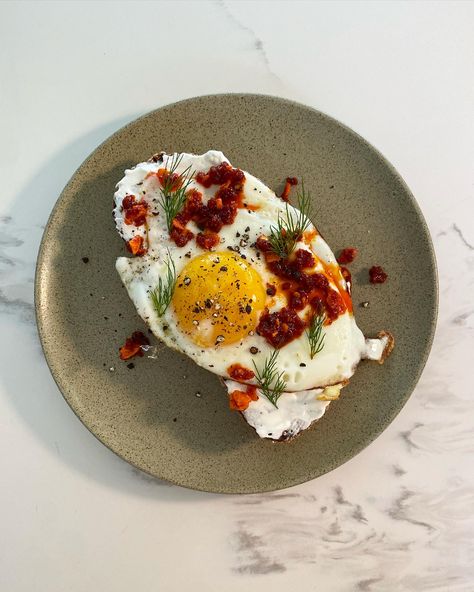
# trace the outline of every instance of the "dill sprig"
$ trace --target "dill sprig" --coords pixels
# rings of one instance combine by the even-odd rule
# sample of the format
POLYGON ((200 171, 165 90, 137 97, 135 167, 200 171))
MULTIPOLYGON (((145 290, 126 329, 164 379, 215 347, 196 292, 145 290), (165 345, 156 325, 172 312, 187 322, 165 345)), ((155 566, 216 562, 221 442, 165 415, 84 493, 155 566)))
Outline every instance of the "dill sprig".
POLYGON ((176 281, 176 271, 174 263, 168 251, 168 259, 166 263, 166 276, 163 280, 160 276, 158 281, 158 285, 150 294, 153 306, 156 312, 159 317, 163 316, 171 301, 174 292, 176 281))
POLYGON ((313 318, 309 327, 306 333, 308 340, 310 348, 310 355, 311 359, 324 348, 325 332, 323 332, 323 327, 326 317, 324 314, 316 314, 313 318))
POLYGON ((277 226, 271 227, 270 232, 269 241, 273 251, 281 258, 287 258, 293 251, 298 240, 311 223, 310 217, 312 212, 311 199, 309 193, 305 191, 304 185, 302 182, 301 189, 297 194, 297 205, 298 211, 295 213, 290 212, 288 203, 285 204, 285 211, 284 215, 278 215, 277 226))
POLYGON ((279 352, 280 351, 276 350, 265 361, 262 370, 259 370, 254 361, 253 363, 255 370, 255 376, 259 388, 267 399, 277 408, 277 401, 286 388, 287 385, 283 378, 284 372, 278 373, 277 366, 277 360, 279 352))
POLYGON ((171 233, 173 220, 183 207, 186 201, 186 193, 193 178, 194 173, 189 165, 179 176, 176 172, 182 160, 183 155, 175 154, 172 159, 167 178, 161 191, 161 195, 159 202, 165 213, 167 228, 171 233))

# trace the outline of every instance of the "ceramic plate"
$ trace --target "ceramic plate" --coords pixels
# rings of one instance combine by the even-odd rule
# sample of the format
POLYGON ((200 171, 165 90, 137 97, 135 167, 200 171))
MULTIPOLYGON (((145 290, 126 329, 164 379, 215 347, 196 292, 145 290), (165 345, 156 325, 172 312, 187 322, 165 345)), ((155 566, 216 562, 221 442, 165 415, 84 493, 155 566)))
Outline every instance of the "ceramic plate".
POLYGON ((219 95, 195 98, 163 107, 127 125, 99 146, 79 168, 61 194, 46 227, 38 259, 36 281, 36 310, 40 336, 49 367, 64 397, 85 426, 110 449, 143 471, 186 487, 213 492, 259 492, 280 489, 315 478, 353 457, 386 428, 403 406, 417 382, 431 346, 437 311, 437 274, 431 240, 421 212, 406 185, 389 163, 365 140, 335 120, 307 106, 274 97, 255 95, 219 95), (372 335, 383 329, 393 332, 397 346, 386 364, 362 363, 339 401, 332 403, 323 418, 289 444, 260 440, 238 413, 229 412, 226 393, 216 377, 176 352, 163 348, 157 359, 137 358, 132 369, 118 359, 118 348, 135 329, 145 330, 114 268, 116 257, 127 253, 114 227, 111 211, 115 185, 126 169, 160 151, 201 153, 212 148, 222 150, 234 165, 247 170, 278 191, 286 175, 303 177, 313 197, 316 213, 314 221, 333 250, 355 245, 361 253, 351 267, 354 279, 353 298, 357 321, 364 334, 372 335), (381 264, 390 276, 386 284, 374 286, 368 283, 368 267, 381 264), (368 308, 358 307, 363 300, 371 302, 368 308))

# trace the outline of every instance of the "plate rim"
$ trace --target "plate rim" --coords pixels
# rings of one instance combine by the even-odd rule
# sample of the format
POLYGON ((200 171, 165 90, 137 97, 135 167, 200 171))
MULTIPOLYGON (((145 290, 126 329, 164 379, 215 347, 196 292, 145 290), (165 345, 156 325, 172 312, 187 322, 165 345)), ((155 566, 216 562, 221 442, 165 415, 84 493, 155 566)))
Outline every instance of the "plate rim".
POLYGON ((194 96, 160 106, 137 117, 117 129, 96 146, 75 170, 59 194, 50 213, 41 238, 36 261, 34 283, 34 304, 36 325, 44 357, 54 381, 63 398, 78 419, 95 438, 117 456, 138 470, 156 479, 194 491, 234 495, 248 495, 283 490, 317 479, 343 465, 357 456, 370 445, 389 427, 405 406, 417 386, 430 355, 437 327, 439 308, 439 271, 432 237, 424 215, 415 197, 402 176, 380 150, 346 124, 322 111, 304 103, 279 96, 260 93, 227 92, 194 96), (277 487, 265 487, 246 491, 214 488, 184 484, 170 478, 162 477, 138 465, 123 453, 116 450, 92 429, 78 413, 65 393, 66 387, 54 367, 53 356, 49 350, 45 326, 46 320, 42 305, 46 288, 43 286, 44 272, 44 262, 49 244, 48 237, 60 207, 75 178, 103 146, 142 120, 157 112, 172 109, 181 104, 194 102, 198 100, 222 99, 227 97, 271 100, 307 110, 340 127, 365 145, 377 155, 398 181, 409 198, 426 237, 430 260, 433 271, 434 297, 432 307, 432 316, 427 340, 409 391, 400 402, 400 406, 390 415, 382 427, 378 429, 353 452, 345 455, 342 460, 318 475, 313 477, 301 476, 290 483, 277 487))

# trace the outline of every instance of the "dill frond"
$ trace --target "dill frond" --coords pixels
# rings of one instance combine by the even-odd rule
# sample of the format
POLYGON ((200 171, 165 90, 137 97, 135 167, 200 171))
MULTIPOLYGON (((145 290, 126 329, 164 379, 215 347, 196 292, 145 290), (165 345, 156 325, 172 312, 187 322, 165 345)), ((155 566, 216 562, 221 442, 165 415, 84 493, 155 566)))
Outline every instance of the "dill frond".
POLYGON ((314 316, 308 329, 306 332, 310 348, 310 356, 312 360, 324 347, 325 334, 323 330, 324 323, 326 318, 324 314, 314 316))
POLYGON ((191 169, 191 166, 187 167, 183 172, 178 175, 176 171, 182 160, 182 155, 175 154, 172 159, 166 180, 160 194, 159 202, 165 213, 167 228, 171 233, 173 220, 182 209, 186 201, 186 193, 193 178, 194 174, 191 169))
POLYGON ((171 301, 174 292, 176 281, 176 271, 174 263, 169 253, 168 254, 168 259, 166 263, 166 274, 164 279, 159 278, 157 287, 150 293, 150 295, 154 309, 159 317, 163 316, 171 301))
POLYGON ((255 375, 259 388, 267 399, 277 408, 277 401, 286 388, 287 385, 283 378, 284 372, 279 373, 277 369, 277 360, 279 352, 280 351, 276 350, 265 361, 262 369, 260 371, 254 362, 255 375))
POLYGON ((301 189, 297 194, 297 213, 291 212, 288 204, 286 204, 285 214, 278 216, 277 225, 272 227, 269 236, 269 241, 273 251, 281 258, 287 258, 293 251, 297 242, 311 223, 310 217, 312 212, 311 199, 309 192, 305 191, 304 185, 302 182, 301 189))

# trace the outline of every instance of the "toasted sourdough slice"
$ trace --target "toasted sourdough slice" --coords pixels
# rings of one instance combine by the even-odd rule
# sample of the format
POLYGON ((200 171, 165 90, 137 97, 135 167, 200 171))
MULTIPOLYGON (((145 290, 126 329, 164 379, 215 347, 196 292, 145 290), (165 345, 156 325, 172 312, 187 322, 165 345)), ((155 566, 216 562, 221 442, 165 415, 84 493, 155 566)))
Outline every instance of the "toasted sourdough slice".
MULTIPOLYGON (((323 416, 330 402, 338 399, 342 389, 349 381, 332 385, 296 392, 283 392, 275 405, 257 388, 258 399, 250 401, 248 407, 240 413, 250 426, 254 428, 260 437, 282 442, 291 440, 308 428, 323 416)), ((378 334, 377 339, 366 339, 366 352, 365 359, 374 360, 382 365, 393 349, 394 345, 394 338, 391 333, 383 331, 378 334)), ((229 393, 246 388, 244 384, 232 380, 224 379, 222 381, 229 393)))
MULTIPOLYGON (((257 389, 258 400, 250 402, 249 406, 241 413, 243 417, 255 430, 261 438, 267 438, 277 441, 287 441, 293 438, 323 416, 330 401, 338 399, 343 383, 322 388, 296 392, 284 392, 279 398, 276 406, 271 403, 259 389, 257 389)), ((243 388, 243 384, 230 380, 223 380, 229 393, 243 388)))
MULTIPOLYGON (((261 181, 245 171, 239 171, 246 176, 242 191, 242 207, 238 207, 233 222, 224 224, 219 232, 220 243, 251 264, 263 283, 279 287, 281 277, 269 268, 256 241, 271 235, 277 221, 287 216, 294 220, 301 216, 309 225, 295 246, 296 252, 311 254, 314 265, 307 268, 325 278, 329 293, 345 306, 336 307, 337 317, 324 327, 324 349, 310 356, 307 333, 303 333, 279 349, 279 366, 274 370, 282 374, 286 390, 274 406, 260 391, 255 397, 258 378, 249 379, 249 385, 238 383, 242 396, 251 400, 249 405, 234 405, 261 437, 277 440, 288 440, 304 430, 323 415, 329 401, 336 398, 335 386, 341 388, 353 374, 361 358, 377 360, 382 363, 393 346, 393 339, 386 333, 379 334, 378 338, 366 340, 356 323, 352 311, 350 283, 340 269, 333 252, 304 213, 280 199, 261 181), (252 399, 247 392, 241 392, 253 384, 252 399)), ((275 351, 275 346, 268 338, 270 325, 263 335, 252 325, 239 342, 222 344, 226 336, 218 334, 213 347, 199 345, 193 338, 197 325, 206 329, 219 312, 209 312, 208 318, 194 319, 192 330, 183 330, 182 320, 186 318, 186 307, 179 315, 173 301, 160 314, 150 294, 155 294, 171 265, 177 276, 193 261, 210 250, 196 238, 181 246, 171 238, 162 202, 163 194, 158 178, 161 168, 184 175, 190 166, 193 172, 206 174, 213 167, 231 164, 220 151, 211 150, 201 156, 186 153, 171 155, 159 154, 127 171, 116 187, 114 215, 118 232, 136 258, 118 257, 116 268, 139 314, 148 325, 155 336, 169 346, 187 355, 199 365, 222 377, 237 378, 230 370, 235 364, 245 369, 263 368, 275 351), (138 214, 147 212, 144 223, 132 217, 127 220, 126 209, 133 209, 133 204, 139 205, 138 214)), ((192 176, 189 187, 199 193, 203 204, 207 205, 223 188, 219 183, 201 184, 192 176)), ((264 300, 270 316, 281 312, 287 305, 288 295, 282 290, 264 300)), ((212 303, 216 297, 212 281, 192 296, 196 306, 202 297, 212 303)), ((194 236, 202 230, 193 218, 185 227, 194 236)), ((201 275, 193 269, 193 277, 186 278, 193 289, 201 275)), ((220 291, 217 301, 224 292, 231 293, 229 286, 225 289, 220 291)), ((296 313, 301 321, 305 310, 296 313)), ((247 298, 251 297, 255 291, 248 291, 247 298)), ((239 324, 237 316, 232 324, 239 324)))

